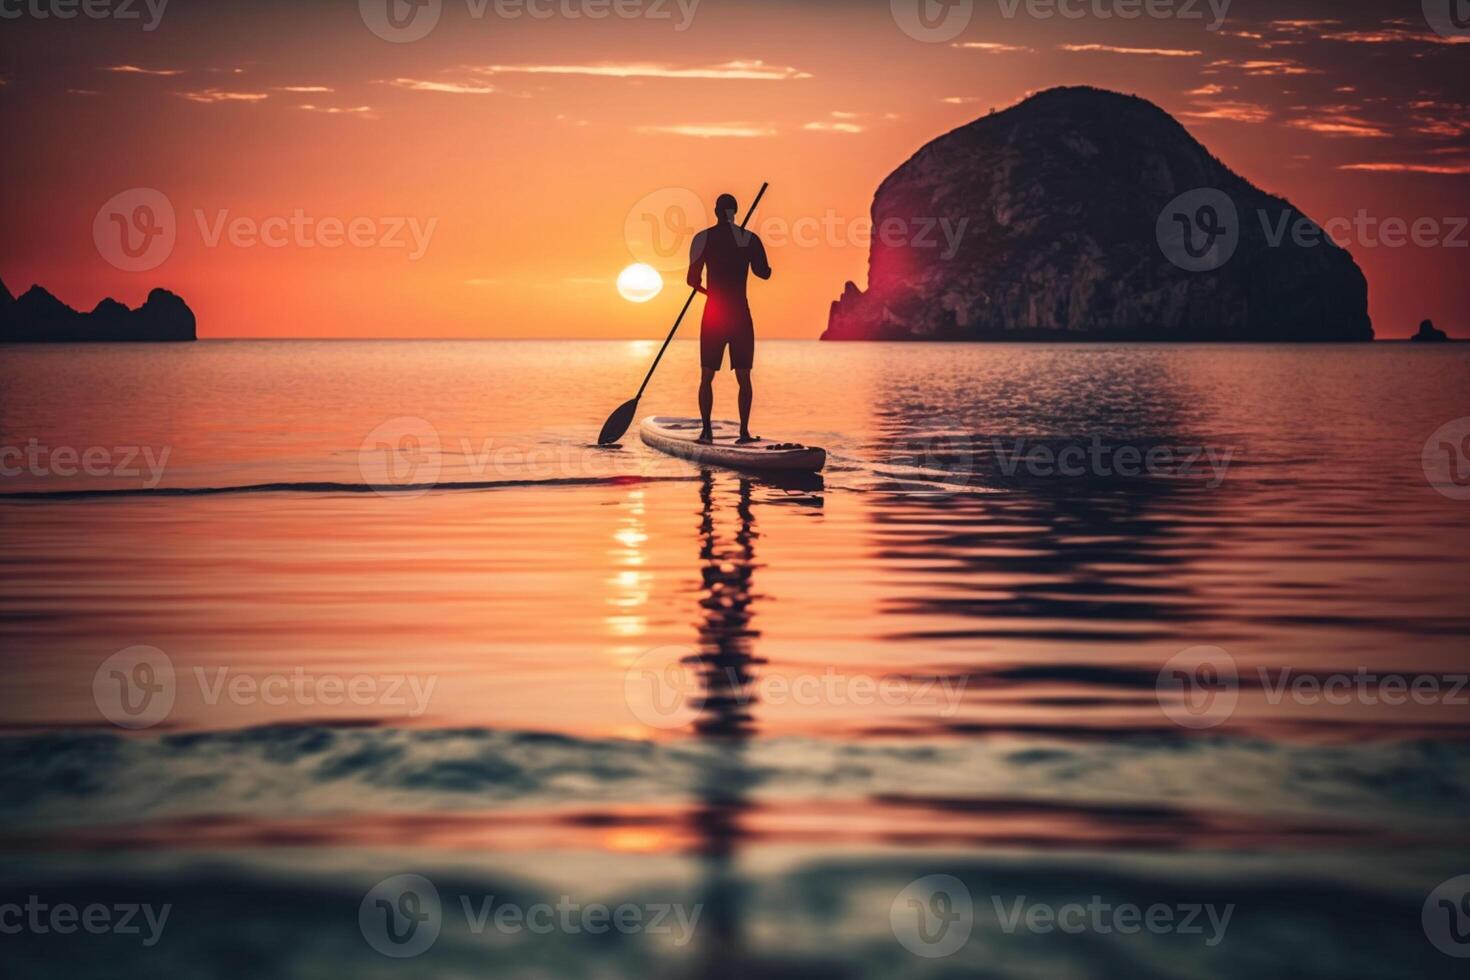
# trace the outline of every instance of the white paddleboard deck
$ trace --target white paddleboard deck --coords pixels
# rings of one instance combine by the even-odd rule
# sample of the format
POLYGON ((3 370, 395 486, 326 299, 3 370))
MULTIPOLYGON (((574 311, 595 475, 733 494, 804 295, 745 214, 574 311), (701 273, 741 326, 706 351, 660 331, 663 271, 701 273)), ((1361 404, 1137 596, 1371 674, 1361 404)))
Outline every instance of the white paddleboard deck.
POLYGON ((825 449, 763 438, 753 443, 736 445, 740 427, 735 422, 718 420, 711 423, 715 441, 711 444, 697 442, 702 427, 699 419, 654 416, 643 419, 640 429, 641 440, 653 449, 703 464, 723 466, 737 469, 816 473, 825 466, 826 454, 825 449))

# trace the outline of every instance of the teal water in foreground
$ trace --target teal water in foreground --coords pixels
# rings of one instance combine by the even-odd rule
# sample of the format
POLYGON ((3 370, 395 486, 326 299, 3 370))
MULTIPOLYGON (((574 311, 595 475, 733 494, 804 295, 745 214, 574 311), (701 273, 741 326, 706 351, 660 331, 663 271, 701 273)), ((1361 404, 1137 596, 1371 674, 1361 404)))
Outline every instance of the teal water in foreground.
MULTIPOLYGON (((1470 355, 1454 347, 1100 347, 763 344, 757 357, 757 431, 828 448, 823 480, 791 483, 696 468, 629 442, 611 451, 590 446, 605 414, 630 394, 654 350, 649 343, 441 342, 0 349, 0 498, 5 735, 0 738, 0 924, 26 921, 0 938, 8 968, 23 976, 587 976, 1419 977, 1458 975, 1467 839, 1470 617, 1462 597, 1470 543, 1470 355), (138 928, 65 931, 53 910, 92 906, 138 928)), ((695 350, 674 346, 642 406, 649 413, 689 414, 695 350)), ((733 385, 721 377, 720 415, 732 411, 733 385)))

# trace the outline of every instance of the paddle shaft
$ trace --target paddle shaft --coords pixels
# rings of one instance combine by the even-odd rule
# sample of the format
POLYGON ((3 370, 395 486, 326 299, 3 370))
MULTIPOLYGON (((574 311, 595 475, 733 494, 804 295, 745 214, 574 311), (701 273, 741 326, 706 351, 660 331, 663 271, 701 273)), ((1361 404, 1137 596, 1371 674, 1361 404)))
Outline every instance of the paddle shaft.
MULTIPOLYGON (((665 341, 660 349, 635 397, 634 401, 640 400, 667 348, 675 336, 693 302, 699 291, 696 287, 691 292, 665 341)), ((741 230, 745 229, 769 186, 768 182, 763 183, 740 225, 741 230)))

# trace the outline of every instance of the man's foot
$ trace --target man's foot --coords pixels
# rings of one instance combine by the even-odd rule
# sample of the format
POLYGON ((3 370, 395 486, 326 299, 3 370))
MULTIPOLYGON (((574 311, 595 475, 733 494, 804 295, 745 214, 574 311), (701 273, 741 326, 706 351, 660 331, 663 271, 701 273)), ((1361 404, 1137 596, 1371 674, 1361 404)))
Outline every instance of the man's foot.
POLYGON ((736 442, 738 444, 747 444, 760 441, 760 437, 753 436, 748 432, 742 432, 736 442))
POLYGON ((700 434, 696 441, 702 444, 713 444, 714 438, 711 428, 707 427, 702 429, 700 434))

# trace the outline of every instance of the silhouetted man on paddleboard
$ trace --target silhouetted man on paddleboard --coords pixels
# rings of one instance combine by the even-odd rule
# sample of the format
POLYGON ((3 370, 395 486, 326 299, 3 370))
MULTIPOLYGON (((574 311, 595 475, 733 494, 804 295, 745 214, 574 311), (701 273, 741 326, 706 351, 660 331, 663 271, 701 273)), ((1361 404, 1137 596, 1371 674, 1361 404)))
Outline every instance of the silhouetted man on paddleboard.
POLYGON ((731 368, 735 371, 739 387, 740 443, 758 441, 748 430, 753 394, 750 376, 754 357, 754 328, 746 292, 749 271, 766 281, 772 273, 760 238, 751 231, 741 229, 734 221, 739 206, 734 196, 723 193, 716 202, 717 225, 698 233, 693 240, 687 284, 707 296, 701 328, 701 359, 702 375, 698 398, 703 426, 699 441, 712 442, 713 379, 723 364, 725 347, 729 347, 731 368))

